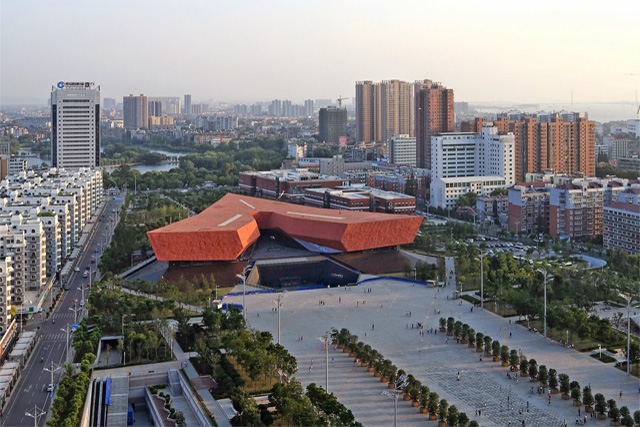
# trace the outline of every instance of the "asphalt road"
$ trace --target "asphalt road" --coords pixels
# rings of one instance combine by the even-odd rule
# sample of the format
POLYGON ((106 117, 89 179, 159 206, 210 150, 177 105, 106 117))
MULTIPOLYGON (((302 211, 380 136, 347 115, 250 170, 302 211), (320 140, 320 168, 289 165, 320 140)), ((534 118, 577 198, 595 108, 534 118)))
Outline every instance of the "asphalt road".
MULTIPOLYGON (((35 330, 41 334, 41 338, 21 375, 16 387, 9 398, 0 422, 0 426, 21 426, 34 425, 34 419, 25 413, 45 414, 37 419, 37 426, 44 426, 52 402, 51 393, 47 393, 47 387, 51 380, 51 373, 46 371, 45 368, 51 369, 53 362, 54 374, 54 384, 59 383, 67 355, 65 351, 68 334, 63 330, 74 323, 74 306, 77 307, 77 323, 83 314, 79 304, 82 298, 82 285, 87 286, 90 279, 81 277, 86 267, 92 267, 93 280, 98 280, 97 263, 91 263, 91 258, 95 256, 98 260, 104 245, 109 242, 111 228, 116 224, 122 201, 115 201, 113 196, 108 196, 108 205, 104 211, 104 220, 101 221, 99 216, 91 219, 96 221, 96 229, 85 250, 80 256, 77 265, 80 269, 74 276, 70 283, 70 289, 62 293, 63 301, 59 302, 48 321, 44 321, 39 314, 30 320, 25 330, 35 330), (111 213, 114 208, 116 213, 111 213)), ((57 294, 59 288, 54 288, 53 295, 57 294)), ((72 342, 72 333, 69 333, 69 342, 72 342)), ((85 291, 85 299, 89 292, 85 291)))

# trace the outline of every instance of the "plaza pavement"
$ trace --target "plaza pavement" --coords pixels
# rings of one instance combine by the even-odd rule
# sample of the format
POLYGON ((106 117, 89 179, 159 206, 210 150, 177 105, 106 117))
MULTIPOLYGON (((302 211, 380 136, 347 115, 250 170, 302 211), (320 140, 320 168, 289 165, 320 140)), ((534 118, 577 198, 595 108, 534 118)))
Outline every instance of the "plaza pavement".
MULTIPOLYGON (((295 377, 305 385, 312 382, 325 387, 325 356, 322 343, 315 340, 331 328, 346 328, 391 360, 399 368, 413 375, 433 391, 483 426, 521 426, 523 418, 528 426, 557 426, 563 419, 573 425, 578 412, 571 400, 565 401, 557 393, 548 405, 546 395, 530 394, 529 387, 538 385, 525 380, 517 382, 506 378, 506 369, 486 358, 480 363, 477 353, 452 339, 447 343, 445 333, 419 335, 418 330, 410 326, 420 321, 428 328, 437 328, 439 317, 452 317, 514 349, 520 349, 529 359, 535 358, 539 365, 545 365, 580 382, 581 387, 591 384, 593 393, 603 393, 607 399, 614 398, 620 407, 627 405, 632 412, 640 407, 637 379, 574 350, 568 349, 479 308, 470 311, 471 304, 446 298, 453 290, 448 288, 437 289, 390 280, 378 280, 354 287, 288 292, 282 301, 281 314, 281 342, 298 361, 299 370, 295 377), (479 408, 483 411, 481 416, 474 415, 479 408), (455 380, 460 371, 460 381, 455 380)), ((393 400, 380 394, 388 388, 364 368, 354 366, 351 358, 332 347, 329 354, 329 388, 345 406, 353 411, 357 420, 366 426, 390 425, 393 421, 393 400)), ((273 311, 275 294, 259 294, 246 296, 247 318, 250 327, 271 332, 277 341, 277 313, 273 311)), ((424 425, 427 418, 403 399, 398 404, 398 425, 424 425)), ((242 295, 226 298, 225 302, 242 303, 242 295)), ((588 420, 591 425, 609 425, 609 421, 588 420)), ((243 291, 241 285, 233 291, 243 291)))

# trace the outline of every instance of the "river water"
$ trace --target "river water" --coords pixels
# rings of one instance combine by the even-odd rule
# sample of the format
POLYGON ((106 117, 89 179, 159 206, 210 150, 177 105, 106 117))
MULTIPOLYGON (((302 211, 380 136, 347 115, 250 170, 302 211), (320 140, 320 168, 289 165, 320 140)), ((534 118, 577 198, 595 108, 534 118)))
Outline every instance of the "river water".
MULTIPOLYGON (((178 163, 165 163, 167 164, 153 165, 137 165, 130 168, 136 170, 137 170, 142 174, 152 171, 158 171, 163 172, 168 171, 179 166, 178 163)), ((43 158, 31 156, 22 157, 27 160, 28 166, 29 168, 34 167, 39 167, 44 162, 51 165, 51 158, 43 158)), ((188 154, 183 152, 171 152, 154 149, 149 149, 149 151, 163 154, 169 157, 179 158, 188 154)), ((110 173, 117 168, 115 167, 104 167, 103 169, 110 173)))

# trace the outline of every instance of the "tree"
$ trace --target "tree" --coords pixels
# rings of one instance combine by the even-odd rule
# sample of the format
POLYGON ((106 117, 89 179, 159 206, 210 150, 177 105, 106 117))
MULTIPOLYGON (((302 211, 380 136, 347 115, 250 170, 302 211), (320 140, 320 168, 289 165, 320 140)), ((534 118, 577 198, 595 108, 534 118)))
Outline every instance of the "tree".
POLYGON ((570 384, 569 375, 563 373, 559 375, 560 387, 560 391, 565 395, 569 394, 570 390, 570 384))
POLYGON ((475 340, 476 336, 475 330, 472 328, 471 327, 468 331, 467 338, 467 342, 471 345, 475 344, 475 340))
POLYGON ((583 390, 583 402, 586 407, 591 407, 594 403, 594 398, 590 387, 586 386, 583 390))
POLYGON ((318 147, 314 149, 313 154, 314 157, 323 158, 329 158, 333 157, 331 152, 328 148, 324 147, 318 147))
POLYGON ((487 355, 491 354, 492 348, 492 338, 489 336, 485 336, 484 339, 484 350, 487 355))
POLYGON ((484 343, 484 334, 483 334, 480 332, 479 331, 476 335, 475 341, 477 349, 481 351, 483 347, 484 343))
POLYGON ((515 349, 510 351, 509 362, 513 370, 517 369, 518 368, 519 358, 517 350, 516 351, 515 349))
POLYGON ((520 358, 520 362, 519 366, 521 374, 525 377, 528 373, 528 361, 526 357, 527 356, 522 355, 520 358))
POLYGON ((427 408, 427 406, 429 402, 429 395, 430 391, 429 387, 425 386, 421 386, 420 389, 420 395, 419 399, 420 405, 423 408, 427 408))
POLYGON ((509 360, 509 350, 508 346, 504 345, 503 344, 500 348, 500 354, 501 362, 503 363, 507 363, 509 360))
POLYGON ((448 410, 448 404, 447 400, 443 399, 439 401, 438 412, 438 416, 440 420, 444 422, 447 418, 448 410))
POLYGON ((457 321, 454 323, 454 327, 453 329, 454 335, 456 338, 460 338, 461 337, 462 327, 462 323, 461 321, 457 321))
POLYGON ((622 418, 621 423, 626 427, 633 427, 634 421, 632 417, 631 416, 630 411, 627 406, 624 406, 620 408, 620 415, 622 418))
POLYGON ((458 424, 458 419, 459 413, 457 408, 454 404, 448 409, 447 420, 447 425, 452 427, 456 427, 458 424))
POLYGON ((604 397, 601 393, 597 393, 594 397, 595 397, 595 409, 600 415, 604 415, 606 412, 607 408, 606 401, 604 397))
POLYGON ((460 412, 458 415, 457 423, 458 427, 467 427, 468 423, 469 425, 469 419, 465 412, 460 412))
POLYGON ((438 411, 439 397, 437 393, 433 392, 432 391, 429 395, 428 410, 429 414, 434 415, 436 415, 438 411))
POLYGON ((501 346, 498 340, 494 340, 491 345, 492 355, 495 358, 499 358, 500 356, 500 352, 501 346))
POLYGON ((534 381, 538 375, 538 367, 537 362, 534 358, 529 361, 528 373, 533 382, 534 381))
POLYGON ((557 372, 555 369, 549 369, 549 387, 554 390, 557 390, 558 385, 557 372))
POLYGON ((549 374, 546 365, 540 365, 539 369, 538 378, 541 383, 545 383, 546 384, 549 378, 549 374))
POLYGON ((574 401, 580 401, 581 397, 581 391, 579 387, 575 387, 571 389, 571 396, 574 401))
POLYGON ((459 196, 459 197, 456 201, 456 205, 459 207, 470 207, 475 208, 478 195, 477 193, 471 191, 466 193, 459 196))

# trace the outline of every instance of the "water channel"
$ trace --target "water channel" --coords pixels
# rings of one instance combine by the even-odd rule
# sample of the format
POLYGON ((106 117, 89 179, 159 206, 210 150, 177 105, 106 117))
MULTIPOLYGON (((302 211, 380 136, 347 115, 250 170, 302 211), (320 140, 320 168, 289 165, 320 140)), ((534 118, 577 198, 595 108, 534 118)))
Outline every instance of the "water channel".
MULTIPOLYGON (((142 174, 152 171, 157 171, 164 172, 172 169, 178 167, 178 163, 165 163, 157 165, 140 165, 132 166, 130 169, 137 170, 142 174)), ((51 165, 51 158, 44 158, 33 156, 24 156, 20 158, 27 159, 28 168, 39 167, 43 162, 51 165)), ((163 154, 169 157, 179 158, 189 153, 181 152, 171 152, 155 149, 149 149, 149 151, 163 154)), ((117 167, 106 167, 104 168, 108 173, 112 173, 117 167)))

